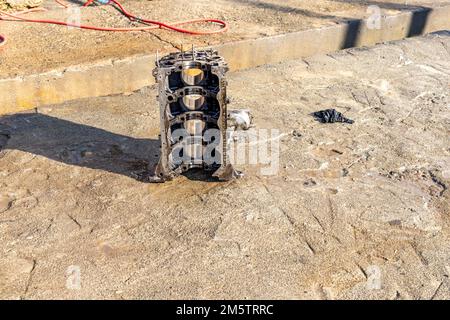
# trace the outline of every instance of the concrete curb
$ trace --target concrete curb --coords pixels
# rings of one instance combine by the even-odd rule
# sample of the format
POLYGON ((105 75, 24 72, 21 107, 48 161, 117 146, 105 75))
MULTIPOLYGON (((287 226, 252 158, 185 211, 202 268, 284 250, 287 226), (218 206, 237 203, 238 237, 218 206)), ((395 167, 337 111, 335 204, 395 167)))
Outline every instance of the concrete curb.
MULTIPOLYGON (((244 69, 266 64, 302 58, 316 54, 335 52, 342 49, 353 47, 368 46, 383 42, 390 41, 437 31, 450 29, 450 6, 435 8, 425 8, 415 11, 403 13, 394 16, 382 17, 380 29, 368 29, 366 20, 355 20, 333 26, 256 39, 246 40, 224 44, 216 47, 227 60, 232 71, 244 69)), ((152 74, 155 58, 155 54, 126 57, 126 59, 101 61, 95 63, 70 67, 63 70, 58 70, 8 79, 0 79, 0 114, 12 113, 30 109, 44 105, 61 103, 68 100, 132 92, 146 86, 154 84, 152 74)))

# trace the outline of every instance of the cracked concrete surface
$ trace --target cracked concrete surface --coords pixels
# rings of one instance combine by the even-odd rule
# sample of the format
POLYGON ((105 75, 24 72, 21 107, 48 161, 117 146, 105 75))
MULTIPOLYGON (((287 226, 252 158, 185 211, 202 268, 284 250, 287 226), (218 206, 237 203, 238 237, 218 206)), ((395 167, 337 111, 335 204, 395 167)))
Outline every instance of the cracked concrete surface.
POLYGON ((259 167, 243 166, 246 176, 241 180, 225 183, 213 182, 195 171, 170 183, 154 185, 138 181, 147 164, 154 165, 158 156, 158 115, 154 88, 146 88, 134 94, 82 100, 40 108, 35 112, 0 117, 0 297, 9 299, 70 298, 115 298, 119 299, 156 298, 216 298, 357 299, 372 298, 395 299, 450 299, 450 246, 450 191, 450 117, 449 84, 450 80, 449 33, 367 47, 230 74, 231 108, 252 109, 257 128, 276 128, 286 135, 281 138, 279 173, 273 176, 261 176, 259 167), (355 124, 319 124, 309 115, 312 111, 333 107, 355 120, 355 124), (71 266, 80 267, 80 289, 67 289, 68 271, 71 266))

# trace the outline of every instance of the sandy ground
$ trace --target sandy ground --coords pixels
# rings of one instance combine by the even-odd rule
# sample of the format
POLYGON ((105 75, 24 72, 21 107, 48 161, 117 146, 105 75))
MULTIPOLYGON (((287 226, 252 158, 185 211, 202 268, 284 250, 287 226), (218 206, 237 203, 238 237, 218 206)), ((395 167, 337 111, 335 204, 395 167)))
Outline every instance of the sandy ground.
POLYGON ((450 70, 450 37, 448 33, 381 45, 371 49, 356 49, 231 74, 229 78, 232 108, 252 108, 257 128, 275 128, 286 134, 281 139, 279 173, 264 177, 257 166, 240 166, 247 175, 240 180, 224 183, 203 180, 204 176, 194 172, 166 184, 147 184, 136 179, 148 163, 154 165, 158 156, 158 116, 154 88, 146 88, 134 94, 83 100, 38 109, 36 113, 10 115, 0 118, 0 245, 0 298, 14 299, 67 298, 114 298, 118 299, 189 298, 361 299, 366 298, 401 299, 450 299, 450 190, 450 105, 449 94, 450 70), (320 124, 308 116, 311 112, 330 107, 336 108, 355 120, 355 124, 320 124))
MULTIPOLYGON (((230 29, 227 33, 210 36, 189 36, 164 30, 158 30, 150 32, 124 33, 115 33, 80 30, 59 26, 0 21, 0 32, 8 37, 8 44, 0 50, 0 78, 46 71, 72 65, 110 58, 121 58, 134 54, 144 54, 171 50, 175 47, 205 46, 244 39, 248 39, 332 25, 350 19, 369 17, 373 12, 368 11, 369 6, 378 5, 384 15, 391 15, 403 11, 416 9, 420 6, 432 7, 450 4, 449 0, 414 0, 410 1, 394 0, 365 1, 361 0, 200 0, 154 0, 150 1, 134 0, 123 0, 124 5, 131 11, 148 18, 169 22, 179 21, 196 18, 212 18, 223 19, 229 23, 230 29)), ((84 8, 81 12, 81 23, 93 25, 127 27, 137 25, 122 16, 110 6, 84 8)), ((47 0, 45 6, 52 11, 41 13, 27 15, 31 18, 66 20, 72 21, 76 11, 62 9, 52 0, 47 0)), ((74 5, 78 6, 79 1, 73 0, 74 5)), ((212 26, 197 26, 208 29, 212 26)))
POLYGON ((38 7, 42 5, 43 4, 43 0, 0 0, 0 10, 23 10, 25 9, 38 7))

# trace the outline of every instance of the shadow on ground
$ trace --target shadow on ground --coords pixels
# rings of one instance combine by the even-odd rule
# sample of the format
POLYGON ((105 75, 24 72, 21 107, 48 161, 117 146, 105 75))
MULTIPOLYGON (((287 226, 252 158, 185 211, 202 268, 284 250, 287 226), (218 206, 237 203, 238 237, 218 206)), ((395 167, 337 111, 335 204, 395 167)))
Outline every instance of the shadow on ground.
POLYGON ((67 164, 94 169, 98 169, 127 176, 139 180, 144 180, 148 173, 157 163, 159 156, 159 140, 151 139, 139 139, 114 133, 101 129, 37 113, 18 114, 0 117, 0 150, 19 150, 38 155, 67 164))
MULTIPOLYGON (((110 132, 102 129, 73 122, 37 113, 28 113, 0 117, 0 152, 10 150, 18 150, 42 156, 62 163, 124 175, 143 182, 148 182, 148 177, 153 173, 160 156, 160 141, 156 139, 139 139, 110 132)), ((194 169, 182 174, 190 180, 211 182, 218 180, 208 172, 194 169)))
POLYGON ((334 2, 348 3, 353 4, 357 4, 361 6, 377 6, 383 9, 395 10, 404 11, 410 11, 417 10, 425 8, 425 7, 418 5, 408 4, 406 0, 405 3, 396 3, 386 2, 367 0, 331 0, 334 2))
MULTIPOLYGON (((288 13, 302 15, 306 17, 311 17, 332 20, 339 23, 343 23, 347 25, 347 30, 344 38, 342 42, 341 49, 348 49, 356 46, 361 30, 363 26, 364 20, 318 13, 309 10, 292 7, 288 5, 281 5, 259 0, 231 0, 231 1, 259 8, 267 9, 272 11, 288 13)), ((421 6, 386 2, 353 0, 331 0, 336 2, 357 4, 363 6, 377 6, 381 9, 387 9, 403 11, 409 11, 413 12, 407 35, 407 37, 418 36, 424 34, 425 29, 429 16, 432 11, 432 8, 421 6)))

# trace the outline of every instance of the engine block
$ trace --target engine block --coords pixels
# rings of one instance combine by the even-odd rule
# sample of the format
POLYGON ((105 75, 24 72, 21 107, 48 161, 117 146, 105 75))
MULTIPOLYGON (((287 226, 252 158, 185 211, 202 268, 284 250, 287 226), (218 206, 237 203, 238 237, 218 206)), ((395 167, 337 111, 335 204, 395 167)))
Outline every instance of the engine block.
POLYGON ((192 51, 172 53, 157 60, 153 74, 158 85, 158 99, 160 107, 160 127, 161 155, 152 178, 151 182, 163 182, 169 180, 191 169, 196 168, 209 171, 220 180, 228 180, 238 177, 239 173, 235 171, 227 156, 227 96, 226 89, 227 83, 225 75, 228 70, 228 66, 224 59, 214 50, 197 51, 192 48, 192 51))

